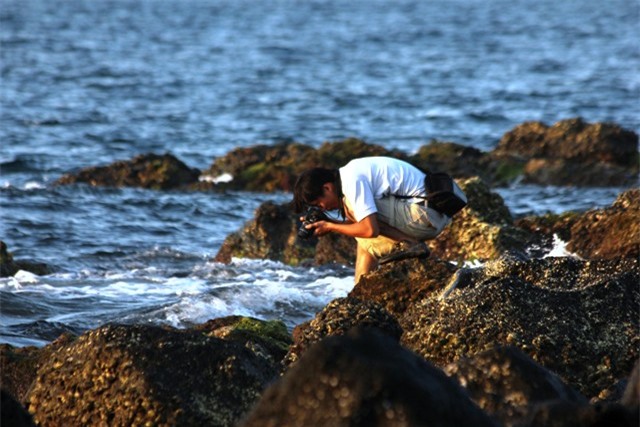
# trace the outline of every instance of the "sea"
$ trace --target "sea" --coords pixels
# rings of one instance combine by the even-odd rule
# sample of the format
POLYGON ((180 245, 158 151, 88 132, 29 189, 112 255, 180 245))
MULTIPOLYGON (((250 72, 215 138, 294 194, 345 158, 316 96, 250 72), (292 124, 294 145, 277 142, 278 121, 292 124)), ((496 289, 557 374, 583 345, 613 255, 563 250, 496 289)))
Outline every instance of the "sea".
MULTIPOLYGON (((287 193, 157 191, 133 188, 96 188, 85 185, 53 186, 63 174, 148 153, 172 153, 191 167, 207 169, 215 159, 239 147, 295 141, 314 146, 351 137, 412 154, 431 140, 452 141, 490 152, 502 135, 523 122, 535 120, 549 124, 578 116, 589 122, 612 122, 637 133, 640 129, 640 6, 639 0, 129 0, 0 0, 0 236, 16 259, 46 262, 53 272, 41 277, 21 270, 15 277, 0 279, 0 343, 43 346, 65 332, 80 333, 109 322, 154 324, 185 328, 218 317, 237 314, 284 322, 289 328, 310 319, 332 299, 346 296, 353 286, 352 266, 293 267, 269 260, 235 259, 228 265, 212 261, 227 235, 240 229, 262 202, 284 203, 292 198, 287 193)), ((624 188, 551 187, 517 184, 497 189, 514 216, 581 211, 609 205, 624 188)))

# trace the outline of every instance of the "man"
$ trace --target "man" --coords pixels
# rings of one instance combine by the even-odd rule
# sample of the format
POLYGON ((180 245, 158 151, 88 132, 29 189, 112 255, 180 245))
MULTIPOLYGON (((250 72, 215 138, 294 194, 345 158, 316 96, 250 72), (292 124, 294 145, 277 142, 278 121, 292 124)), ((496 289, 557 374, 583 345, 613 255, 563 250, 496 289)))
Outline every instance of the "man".
POLYGON ((451 220, 448 216, 436 211, 428 206, 426 201, 425 174, 417 168, 406 162, 388 157, 366 157, 353 160, 339 169, 314 168, 301 174, 294 187, 294 204, 298 212, 309 206, 318 207, 325 211, 339 210, 345 222, 319 221, 305 226, 317 236, 335 232, 353 237, 357 240, 355 276, 356 284, 362 275, 375 269, 381 263, 412 257, 428 257, 429 251, 423 241, 435 238, 451 220))

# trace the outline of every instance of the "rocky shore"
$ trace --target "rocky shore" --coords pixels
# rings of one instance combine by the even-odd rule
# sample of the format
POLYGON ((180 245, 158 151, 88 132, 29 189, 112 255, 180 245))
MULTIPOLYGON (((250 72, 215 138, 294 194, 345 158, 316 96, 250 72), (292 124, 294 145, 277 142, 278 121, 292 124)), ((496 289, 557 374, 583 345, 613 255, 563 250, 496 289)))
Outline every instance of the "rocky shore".
MULTIPOLYGON (((574 118, 551 126, 527 122, 506 133, 493 152, 485 153, 452 143, 432 142, 411 156, 353 139, 323 145, 317 149, 295 143, 239 149, 217 159, 207 171, 194 171, 172 155, 147 155, 106 166, 88 168, 61 178, 57 184, 122 185, 159 189, 289 191, 297 173, 311 165, 339 166, 355 156, 388 155, 406 159, 428 170, 451 171, 469 198, 469 204, 437 240, 430 242, 431 258, 390 263, 363 277, 345 297, 332 301, 312 319, 289 332, 283 323, 235 316, 212 320, 189 329, 151 326, 109 324, 77 336, 65 335, 43 348, 0 345, 2 392, 2 425, 81 426, 87 425, 348 426, 636 426, 640 423, 640 192, 638 185, 638 135, 611 124, 589 124, 574 118), (493 187, 516 179, 548 185, 628 186, 610 207, 586 211, 515 219, 493 187), (544 258, 556 237, 566 242, 570 257, 544 258), (215 183, 224 174, 234 179, 215 183)), ((287 205, 268 202, 259 207, 251 220, 225 240, 215 259, 221 263, 237 257, 277 260, 291 265, 352 264, 355 256, 353 240, 333 235, 301 242, 297 237, 298 220, 287 205)), ((14 260, 3 243, 0 271, 5 277, 30 266, 14 260)))

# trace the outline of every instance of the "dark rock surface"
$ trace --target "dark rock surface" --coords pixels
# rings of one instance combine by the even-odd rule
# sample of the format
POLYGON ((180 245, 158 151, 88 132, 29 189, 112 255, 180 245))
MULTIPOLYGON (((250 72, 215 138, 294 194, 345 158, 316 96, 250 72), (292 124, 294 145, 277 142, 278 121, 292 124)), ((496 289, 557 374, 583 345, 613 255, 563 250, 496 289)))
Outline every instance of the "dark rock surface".
POLYGON ((197 182, 200 174, 198 170, 190 168, 171 154, 160 155, 152 154, 144 154, 127 161, 118 161, 106 166, 90 167, 82 169, 77 173, 65 175, 58 180, 56 184, 63 185, 79 183, 84 183, 94 186, 123 187, 139 187, 160 190, 166 190, 178 188, 197 182))
POLYGON ((355 327, 376 329, 398 341, 402 334, 402 330, 396 319, 376 302, 370 301, 361 301, 355 298, 339 298, 332 301, 311 320, 296 327, 293 332, 293 344, 290 348, 284 360, 285 365, 289 365, 297 361, 304 352, 313 344, 329 336, 343 335, 355 327))
POLYGON ((191 425, 226 426, 233 425, 252 405, 266 386, 277 374, 277 367, 273 362, 238 343, 207 336, 200 331, 184 330, 146 326, 129 326, 109 325, 87 332, 69 345, 58 349, 39 370, 34 384, 28 395, 29 409, 38 424, 44 426, 79 425, 191 425))
POLYGON ((590 398, 628 374, 638 357, 640 338, 640 319, 637 312, 640 302, 640 270, 638 260, 628 259, 613 261, 580 261, 567 258, 521 261, 500 261, 489 263, 482 269, 462 271, 456 287, 443 299, 434 294, 411 306, 399 321, 405 332, 400 342, 439 366, 445 366, 463 357, 469 357, 498 345, 511 345, 519 348, 543 366, 557 374, 568 384, 590 398))
POLYGON ((38 275, 46 275, 52 273, 52 268, 46 264, 34 261, 24 260, 14 260, 13 255, 9 252, 6 243, 0 240, 0 277, 10 277, 15 275, 18 271, 23 270, 38 275))
POLYGON ((4 427, 36 427, 31 416, 23 406, 9 393, 2 389, 0 392, 1 397, 0 406, 0 425, 4 427))
POLYGON ((588 400, 579 393, 565 384, 558 376, 541 366, 515 347, 497 347, 466 358, 461 358, 456 362, 445 367, 444 371, 463 385, 468 394, 476 404, 506 427, 521 424, 535 405, 552 400, 558 400, 586 405, 588 400))
POLYGON ((479 427, 496 425, 468 397, 459 385, 438 369, 400 346, 392 338, 370 331, 354 330, 345 336, 330 337, 313 346, 296 365, 289 370, 278 382, 269 387, 245 421, 239 425, 243 427, 336 426, 364 427, 377 426, 397 427, 422 426, 455 426, 466 425, 479 427))
POLYGON ((510 161, 522 164, 524 181, 545 185, 609 186, 622 185, 632 185, 638 182, 638 135, 631 131, 623 129, 615 124, 605 123, 589 124, 578 118, 559 121, 550 127, 540 122, 525 122, 505 134, 491 154, 493 158, 498 158, 506 162, 510 161))

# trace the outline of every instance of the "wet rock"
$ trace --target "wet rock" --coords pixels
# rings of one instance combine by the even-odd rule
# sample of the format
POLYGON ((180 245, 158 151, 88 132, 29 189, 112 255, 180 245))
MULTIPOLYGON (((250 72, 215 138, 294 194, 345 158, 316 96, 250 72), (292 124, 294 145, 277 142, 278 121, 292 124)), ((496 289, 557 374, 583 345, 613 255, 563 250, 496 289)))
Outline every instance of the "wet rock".
POLYGON ((280 363, 288 351, 292 341, 291 335, 288 331, 284 322, 277 320, 273 320, 267 321, 245 316, 229 316, 221 318, 213 319, 203 324, 195 326, 194 330, 204 331, 208 336, 213 336, 227 340, 241 343, 252 350, 255 353, 271 359, 275 363, 280 363))
POLYGON ((586 405, 588 400, 579 393, 565 384, 558 376, 541 366, 516 347, 498 347, 477 354, 469 358, 462 358, 456 362, 445 367, 444 372, 461 383, 473 401, 482 409, 506 427, 520 424, 528 415, 531 409, 537 404, 552 400, 559 400, 586 405))
POLYGON ((369 156, 382 155, 406 158, 404 154, 395 150, 387 150, 379 146, 370 144, 355 138, 349 138, 344 140, 335 142, 325 142, 317 149, 298 143, 285 143, 274 145, 259 145, 236 149, 224 156, 215 159, 211 167, 203 172, 203 176, 212 179, 226 174, 234 178, 229 182, 222 187, 238 190, 263 191, 292 191, 297 176, 304 171, 313 167, 339 168, 354 158, 369 156))
POLYGON ((409 306, 418 302, 435 292, 441 292, 455 275, 457 268, 451 263, 434 258, 424 260, 412 259, 383 265, 377 270, 362 277, 349 294, 349 296, 365 301, 374 301, 382 305, 385 309, 398 318, 402 316, 409 306))
POLYGON ((554 244, 554 235, 558 236, 562 241, 567 242, 566 249, 570 252, 586 259, 640 258, 640 221, 636 220, 640 217, 640 189, 636 188, 622 192, 611 206, 603 209, 593 209, 583 213, 569 212, 558 215, 533 216, 519 219, 515 222, 516 226, 530 232, 532 237, 529 245, 534 245, 541 249, 541 253, 548 252, 554 244))
POLYGON ((599 123, 589 124, 578 118, 556 122, 552 127, 540 122, 525 122, 505 134, 491 154, 495 158, 505 162, 511 161, 515 164, 522 164, 524 182, 551 185, 606 186, 629 185, 637 183, 639 159, 638 148, 638 134, 609 123, 599 123))
POLYGON ((482 260, 495 259, 506 253, 513 252, 525 253, 526 244, 530 237, 528 232, 514 226, 513 219, 501 196, 491 191, 487 185, 480 179, 476 177, 457 182, 468 197, 468 205, 453 217, 452 223, 435 239, 428 242, 434 256, 448 260, 482 260))
POLYGON ((276 365, 266 358, 259 356, 241 344, 208 336, 199 331, 143 326, 108 325, 84 334, 72 343, 57 350, 38 371, 37 378, 28 396, 29 409, 37 423, 43 426, 76 425, 193 425, 231 426, 248 410, 277 371, 276 365))
POLYGON ((0 409, 0 424, 4 427, 36 427, 30 415, 24 407, 10 394, 3 389, 0 392, 1 396, 0 409))
POLYGON ((215 261, 225 263, 229 263, 233 257, 256 259, 268 259, 292 265, 307 264, 325 264, 337 262, 352 262, 355 258, 355 244, 352 239, 344 236, 329 235, 318 238, 300 239, 298 235, 298 230, 301 224, 299 220, 299 214, 294 213, 289 203, 279 205, 272 202, 265 202, 256 211, 252 220, 247 221, 242 229, 227 236, 216 256, 215 261))
POLYGON ((629 377, 627 386, 622 396, 621 403, 630 408, 638 411, 640 407, 640 360, 636 362, 636 363, 632 372, 629 377))
POLYGON ((558 259, 549 258, 544 260, 516 261, 501 261, 487 264, 484 268, 466 271, 445 299, 433 294, 419 303, 413 304, 399 320, 404 332, 401 343, 439 366, 445 366, 463 357, 469 357, 499 345, 510 345, 519 348, 543 366, 557 374, 568 384, 590 398, 628 374, 638 357, 640 338, 640 321, 637 309, 640 304, 640 269, 638 260, 596 261, 589 262, 566 258, 558 259))
POLYGON ((241 426, 245 427, 334 426, 366 427, 371 426, 458 426, 462 425, 493 426, 493 422, 472 402, 461 388, 441 371, 400 346, 392 338, 370 331, 354 330, 347 335, 327 338, 312 347, 297 364, 293 367, 276 383, 269 388, 241 426))
POLYGON ((38 275, 44 275, 51 274, 52 270, 47 264, 33 261, 23 260, 14 260, 13 255, 9 252, 6 243, 0 240, 0 277, 10 277, 15 275, 18 271, 23 270, 38 275))
POLYGON ((10 394, 20 402, 26 404, 26 395, 36 377, 36 373, 40 366, 47 362, 52 353, 61 347, 70 343, 76 338, 70 334, 63 334, 60 337, 44 347, 40 348, 33 346, 21 347, 17 347, 7 344, 0 344, 0 384, 2 384, 2 389, 10 394))
POLYGON ((640 259, 640 198, 640 189, 636 188, 622 193, 610 208, 591 210, 580 216, 571 228, 571 237, 567 245, 567 250, 584 258, 593 259, 612 259, 620 257, 640 259))
POLYGON ((439 172, 445 172, 457 178, 464 178, 479 177, 486 182, 493 182, 495 179, 495 175, 488 166, 490 160, 487 154, 475 148, 451 142, 434 141, 420 147, 416 154, 409 158, 409 162, 421 168, 426 171, 439 172))
POLYGON ((65 175, 58 180, 56 184, 63 185, 79 183, 84 183, 94 186, 123 187, 138 187, 161 190, 176 189, 197 182, 200 174, 199 170, 190 168, 174 156, 170 154, 159 155, 153 154, 144 154, 127 161, 118 161, 106 166, 84 168, 77 173, 65 175))
POLYGON ((329 336, 344 335, 353 327, 372 328, 390 336, 397 341, 402 334, 402 330, 395 318, 377 303, 370 301, 361 301, 355 298, 339 298, 332 301, 310 321, 297 326, 292 333, 294 342, 284 360, 284 364, 288 366, 297 361, 304 352, 313 344, 329 336))

